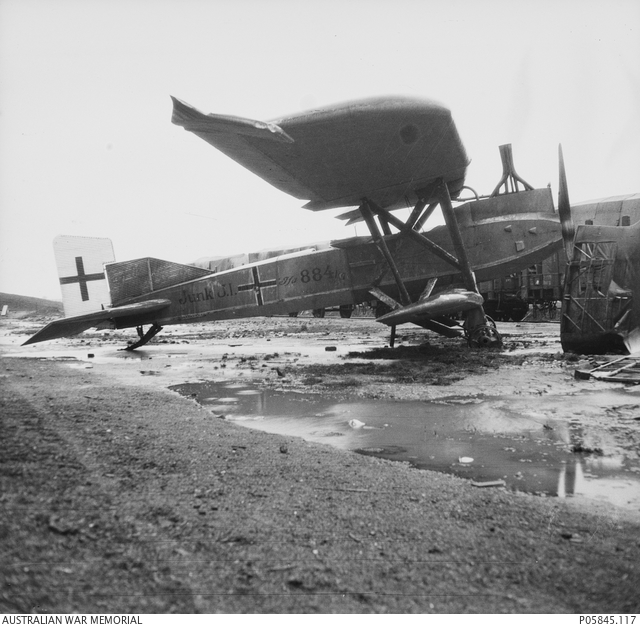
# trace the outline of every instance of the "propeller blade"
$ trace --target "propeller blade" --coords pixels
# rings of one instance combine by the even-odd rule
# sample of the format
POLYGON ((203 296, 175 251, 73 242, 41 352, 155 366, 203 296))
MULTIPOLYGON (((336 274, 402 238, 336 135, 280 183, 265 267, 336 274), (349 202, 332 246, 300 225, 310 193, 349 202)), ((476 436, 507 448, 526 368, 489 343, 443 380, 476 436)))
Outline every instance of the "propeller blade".
POLYGON ((567 260, 571 261, 573 257, 573 243, 575 232, 575 227, 572 219, 565 168, 562 149, 562 145, 559 145, 559 179, 558 202, 558 209, 567 260))

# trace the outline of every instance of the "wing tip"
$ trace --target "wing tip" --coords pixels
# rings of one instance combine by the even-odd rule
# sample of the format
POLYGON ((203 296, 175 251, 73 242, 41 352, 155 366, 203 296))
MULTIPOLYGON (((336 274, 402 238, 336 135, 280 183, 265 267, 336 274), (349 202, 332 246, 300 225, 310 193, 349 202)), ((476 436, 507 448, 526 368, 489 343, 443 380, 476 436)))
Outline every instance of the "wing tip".
POLYGON ((188 122, 198 118, 199 116, 203 116, 204 114, 185 102, 176 97, 171 95, 170 97, 173 104, 171 122, 176 125, 182 126, 184 127, 188 122))
POLYGON ((227 133, 260 137, 264 139, 271 139, 285 143, 295 143, 294 139, 279 126, 275 123, 265 122, 232 116, 212 114, 206 114, 176 97, 171 95, 173 106, 171 122, 188 130, 204 130, 215 133, 227 133), (194 126, 194 122, 207 125, 202 128, 194 126))

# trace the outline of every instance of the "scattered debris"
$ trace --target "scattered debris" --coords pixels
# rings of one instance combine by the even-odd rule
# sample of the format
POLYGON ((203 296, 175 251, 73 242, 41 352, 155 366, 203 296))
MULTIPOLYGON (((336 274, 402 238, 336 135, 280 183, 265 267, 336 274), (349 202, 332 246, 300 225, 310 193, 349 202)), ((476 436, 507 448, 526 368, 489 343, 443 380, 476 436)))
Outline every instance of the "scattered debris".
POLYGON ((486 481, 482 482, 472 481, 471 484, 474 487, 484 488, 485 487, 505 487, 507 483, 503 480, 495 480, 493 481, 486 481))
POLYGON ((363 488, 346 488, 332 487, 330 488, 320 487, 317 486, 313 489, 318 490, 334 491, 347 492, 351 492, 368 493, 370 490, 363 488))
POLYGON ((282 566, 278 566, 269 568, 268 571, 271 572, 276 572, 289 570, 293 569, 296 565, 284 565, 282 566))
POLYGON ((604 381, 624 383, 637 385, 640 384, 640 359, 636 356, 626 356, 605 362, 590 370, 583 370, 577 369, 574 374, 575 379, 586 380, 591 378, 604 381))
POLYGON ((576 543, 583 543, 584 541, 582 537, 580 535, 569 532, 561 532, 560 534, 562 538, 571 542, 576 543))
POLYGON ((585 444, 580 442, 575 444, 571 447, 572 452, 576 453, 589 454, 600 456, 604 455, 602 448, 598 447, 591 447, 584 445, 585 444))
POLYGON ((49 519, 48 524, 48 528, 52 531, 59 534, 64 535, 70 535, 78 533, 79 529, 72 523, 63 519, 58 516, 53 515, 49 519))

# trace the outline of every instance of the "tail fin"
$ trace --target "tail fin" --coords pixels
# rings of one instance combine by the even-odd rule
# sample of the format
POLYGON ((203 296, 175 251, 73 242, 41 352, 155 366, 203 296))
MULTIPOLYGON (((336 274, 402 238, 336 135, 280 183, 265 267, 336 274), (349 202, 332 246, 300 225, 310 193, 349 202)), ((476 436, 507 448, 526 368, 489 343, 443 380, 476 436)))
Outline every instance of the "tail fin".
POLYGON ((104 264, 115 261, 112 243, 108 238, 102 238, 67 236, 59 236, 54 239, 54 252, 61 288, 65 317, 95 312, 110 304, 110 294, 104 268, 104 264))

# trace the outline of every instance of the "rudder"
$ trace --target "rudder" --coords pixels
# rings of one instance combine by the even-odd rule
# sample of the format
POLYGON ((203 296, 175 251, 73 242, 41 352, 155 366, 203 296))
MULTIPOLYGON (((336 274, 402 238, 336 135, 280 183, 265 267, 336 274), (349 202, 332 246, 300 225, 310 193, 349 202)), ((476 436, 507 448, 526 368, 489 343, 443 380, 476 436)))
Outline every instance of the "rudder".
POLYGON ((62 235, 55 238, 53 243, 57 269, 61 287, 65 317, 89 313, 100 310, 111 303, 109 288, 104 268, 104 264, 116 261, 111 240, 107 238, 100 238, 62 235))

